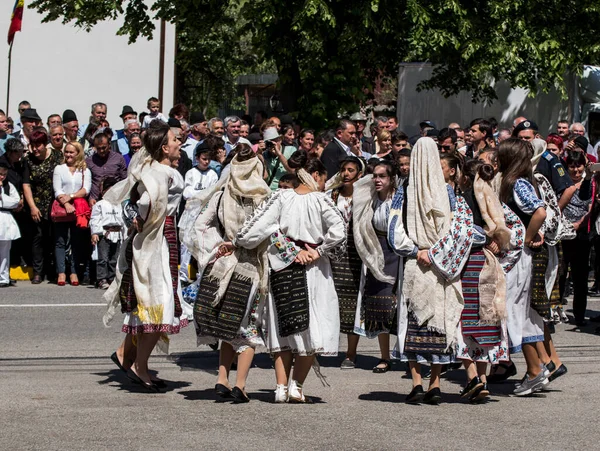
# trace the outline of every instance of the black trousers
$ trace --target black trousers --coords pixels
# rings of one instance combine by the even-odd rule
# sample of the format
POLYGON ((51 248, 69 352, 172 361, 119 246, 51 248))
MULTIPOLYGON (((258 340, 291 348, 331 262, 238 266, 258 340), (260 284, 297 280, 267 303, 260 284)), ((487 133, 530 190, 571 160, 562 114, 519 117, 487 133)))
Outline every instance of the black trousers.
MULTIPOLYGON (((591 243, 589 240, 577 239, 562 241, 563 251, 563 261, 565 268, 570 264, 570 271, 574 294, 573 301, 573 311, 576 323, 584 322, 587 305, 589 263, 590 257, 591 243)), ((560 277, 559 283, 561 295, 563 295, 566 285, 566 270, 565 274, 560 277)))
POLYGON ((99 281, 104 279, 110 282, 114 279, 117 261, 119 253, 121 242, 114 243, 102 236, 97 244, 98 254, 98 259, 96 263, 97 273, 97 278, 99 281))
POLYGON ((38 223, 31 221, 31 244, 32 264, 35 276, 36 274, 49 280, 54 280, 56 276, 54 261, 54 252, 55 242, 53 234, 53 223, 48 219, 43 219, 38 223))

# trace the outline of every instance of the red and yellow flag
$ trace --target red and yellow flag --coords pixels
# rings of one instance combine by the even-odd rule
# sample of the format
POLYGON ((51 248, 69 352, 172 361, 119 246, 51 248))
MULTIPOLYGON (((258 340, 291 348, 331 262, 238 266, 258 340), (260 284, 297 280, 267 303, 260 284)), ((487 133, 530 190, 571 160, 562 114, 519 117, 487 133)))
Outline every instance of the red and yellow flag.
POLYGON ((13 42, 14 38, 16 32, 21 31, 24 4, 24 0, 15 0, 15 4, 11 18, 10 28, 8 34, 8 43, 10 46, 13 42))

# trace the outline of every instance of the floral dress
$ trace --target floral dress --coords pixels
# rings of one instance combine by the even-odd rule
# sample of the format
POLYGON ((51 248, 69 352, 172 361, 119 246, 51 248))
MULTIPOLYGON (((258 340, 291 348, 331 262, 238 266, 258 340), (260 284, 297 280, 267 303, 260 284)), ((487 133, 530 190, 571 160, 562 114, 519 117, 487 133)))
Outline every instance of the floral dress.
POLYGON ((53 177, 54 169, 62 163, 63 156, 60 152, 52 150, 46 160, 40 161, 31 154, 25 157, 25 168, 24 184, 29 184, 31 189, 34 202, 36 206, 40 211, 42 218, 49 219, 51 206, 54 199, 53 184, 53 177))

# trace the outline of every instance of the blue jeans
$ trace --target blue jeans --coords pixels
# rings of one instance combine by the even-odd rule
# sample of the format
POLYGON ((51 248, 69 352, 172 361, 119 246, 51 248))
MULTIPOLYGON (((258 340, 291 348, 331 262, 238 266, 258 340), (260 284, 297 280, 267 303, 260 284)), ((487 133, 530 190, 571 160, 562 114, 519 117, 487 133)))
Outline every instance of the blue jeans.
POLYGON ((54 223, 55 229, 55 245, 56 267, 56 272, 60 274, 66 272, 65 260, 69 257, 70 269, 71 274, 76 274, 81 271, 79 268, 84 261, 81 254, 86 248, 86 243, 82 241, 85 236, 85 229, 76 228, 76 221, 70 222, 58 222, 54 223), (70 248, 70 255, 67 257, 67 252, 70 248))

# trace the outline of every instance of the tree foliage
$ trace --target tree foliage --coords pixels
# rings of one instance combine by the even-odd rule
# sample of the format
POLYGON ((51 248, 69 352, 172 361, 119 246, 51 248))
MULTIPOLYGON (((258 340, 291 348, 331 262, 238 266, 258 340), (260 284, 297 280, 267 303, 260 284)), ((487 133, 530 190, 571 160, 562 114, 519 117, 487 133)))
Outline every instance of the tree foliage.
POLYGON ((422 89, 439 89, 447 96, 466 90, 471 92, 474 101, 495 99, 493 80, 505 79, 514 87, 527 87, 534 93, 556 87, 564 93, 564 76, 569 71, 578 72, 583 64, 596 64, 600 59, 600 46, 593 37, 600 26, 600 3, 595 0, 542 0, 534 2, 525 0, 491 0, 484 2, 469 0, 164 0, 37 0, 31 5, 46 16, 46 20, 61 20, 89 30, 101 20, 124 17, 124 24, 119 33, 129 36, 130 41, 155 36, 153 19, 162 18, 177 25, 180 48, 178 63, 190 74, 195 74, 206 83, 211 93, 204 101, 231 94, 232 79, 235 75, 273 68, 277 71, 282 100, 286 109, 297 114, 306 123, 322 125, 366 100, 375 80, 380 77, 396 77, 399 62, 428 61, 436 66, 432 77, 421 84, 422 89))

